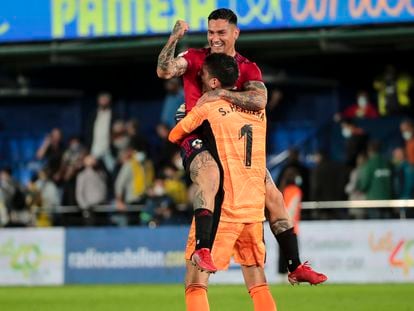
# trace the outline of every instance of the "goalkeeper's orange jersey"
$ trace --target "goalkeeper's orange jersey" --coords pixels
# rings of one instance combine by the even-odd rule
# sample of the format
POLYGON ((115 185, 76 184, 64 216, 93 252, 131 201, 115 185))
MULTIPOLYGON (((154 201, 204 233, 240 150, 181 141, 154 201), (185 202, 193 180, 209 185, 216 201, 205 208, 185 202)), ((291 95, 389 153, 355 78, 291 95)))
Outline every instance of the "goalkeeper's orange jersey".
POLYGON ((224 175, 223 187, 225 192, 220 219, 224 221, 244 223, 264 221, 265 187, 265 180, 266 170, 265 166, 266 156, 265 146, 266 136, 266 117, 264 111, 255 112, 244 110, 224 100, 220 100, 194 107, 171 131, 169 137, 170 141, 177 143, 182 139, 201 125, 204 121, 208 121, 212 130, 224 175))

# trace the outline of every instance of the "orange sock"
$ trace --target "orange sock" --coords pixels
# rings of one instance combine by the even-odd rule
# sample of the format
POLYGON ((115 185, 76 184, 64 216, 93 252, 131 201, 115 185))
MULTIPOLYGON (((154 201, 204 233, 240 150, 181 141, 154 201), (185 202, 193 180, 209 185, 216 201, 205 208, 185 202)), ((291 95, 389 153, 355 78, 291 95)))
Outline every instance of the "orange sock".
POLYGON ((253 287, 249 289, 249 293, 253 301, 254 307, 254 311, 277 311, 276 305, 274 300, 271 294, 267 284, 262 284, 253 287))
POLYGON ((207 288, 205 285, 201 284, 191 284, 186 288, 185 292, 186 308, 187 311, 210 311, 209 304, 207 296, 207 288))

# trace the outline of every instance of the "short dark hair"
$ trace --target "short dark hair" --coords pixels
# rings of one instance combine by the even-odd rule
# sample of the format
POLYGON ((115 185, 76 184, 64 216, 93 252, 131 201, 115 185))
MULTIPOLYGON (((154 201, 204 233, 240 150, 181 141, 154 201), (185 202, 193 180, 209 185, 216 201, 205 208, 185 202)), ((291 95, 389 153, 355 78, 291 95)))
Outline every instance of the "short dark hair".
POLYGON ((222 53, 212 53, 205 58, 204 62, 204 66, 209 74, 211 78, 217 78, 221 83, 223 88, 230 88, 234 86, 239 76, 239 72, 238 67, 236 60, 232 57, 226 54, 222 53))
POLYGON ((237 17, 235 13, 231 10, 226 8, 219 8, 210 13, 210 14, 208 17, 208 21, 213 20, 221 19, 226 20, 231 24, 233 24, 237 26, 237 17))

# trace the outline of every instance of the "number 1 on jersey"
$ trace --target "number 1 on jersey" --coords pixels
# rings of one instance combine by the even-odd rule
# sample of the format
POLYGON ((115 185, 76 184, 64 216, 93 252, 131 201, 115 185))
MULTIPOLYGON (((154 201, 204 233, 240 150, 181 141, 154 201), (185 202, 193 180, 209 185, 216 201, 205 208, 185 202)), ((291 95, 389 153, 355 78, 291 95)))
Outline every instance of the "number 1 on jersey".
POLYGON ((247 167, 251 167, 252 148, 253 132, 252 134, 253 129, 251 124, 245 124, 240 130, 239 140, 245 136, 245 166, 247 167))

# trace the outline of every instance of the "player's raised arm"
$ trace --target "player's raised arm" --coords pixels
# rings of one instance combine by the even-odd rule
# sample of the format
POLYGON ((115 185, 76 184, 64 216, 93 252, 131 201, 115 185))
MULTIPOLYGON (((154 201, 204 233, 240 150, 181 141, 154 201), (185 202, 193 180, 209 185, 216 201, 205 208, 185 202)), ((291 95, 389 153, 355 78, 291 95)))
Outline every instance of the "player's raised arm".
POLYGON ((168 79, 175 77, 180 76, 185 73, 188 64, 186 60, 182 57, 174 57, 177 43, 185 34, 189 28, 188 24, 184 21, 178 20, 175 25, 169 38, 166 44, 160 53, 158 57, 157 70, 157 74, 159 78, 168 79))

